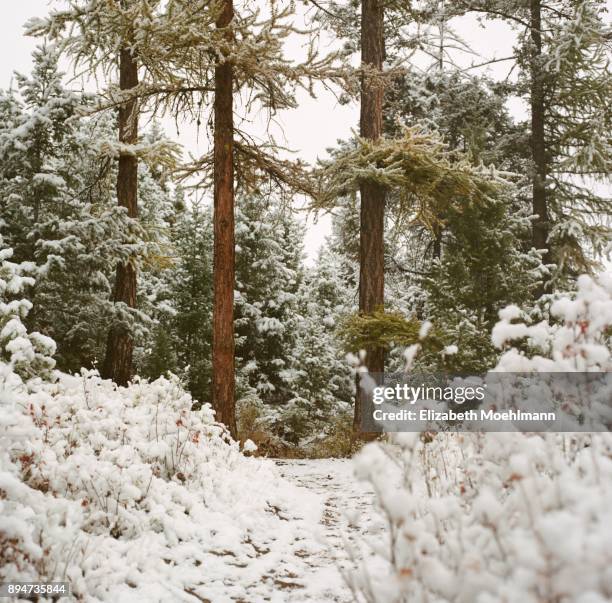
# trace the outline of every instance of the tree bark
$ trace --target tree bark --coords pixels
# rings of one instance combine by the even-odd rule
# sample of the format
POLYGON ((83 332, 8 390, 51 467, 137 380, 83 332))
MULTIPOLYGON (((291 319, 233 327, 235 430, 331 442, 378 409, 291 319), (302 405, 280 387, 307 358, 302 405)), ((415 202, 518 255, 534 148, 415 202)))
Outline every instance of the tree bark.
MULTIPOLYGON (((383 186, 374 182, 363 182, 360 187, 360 262, 359 307, 360 313, 370 313, 384 305, 384 235, 385 191, 383 186)), ((362 0, 361 27, 361 63, 363 70, 361 89, 360 132, 362 137, 373 140, 380 138, 382 134, 384 85, 382 79, 382 70, 385 52, 384 45, 384 0, 362 0)), ((355 407, 353 428, 356 435, 361 435, 363 419, 369 420, 371 401, 358 386, 355 407)), ((373 377, 381 377, 384 370, 384 350, 380 348, 366 350, 366 367, 373 377)))
POLYGON ((541 0, 530 0, 531 30, 531 40, 532 44, 530 62, 531 89, 530 94, 531 122, 532 129, 531 136, 531 147, 533 164, 532 187, 532 204, 533 212, 537 217, 533 224, 532 244, 537 249, 547 249, 543 258, 546 263, 551 262, 551 255, 548 249, 549 221, 546 184, 548 171, 546 152, 545 127, 545 98, 542 65, 541 0))
MULTIPOLYGON (((113 380, 119 385, 126 386, 132 377, 133 337, 128 325, 120 323, 112 326, 108 335, 106 351, 102 369, 102 376, 113 380)), ((119 206, 127 208, 127 213, 130 218, 137 218, 138 214, 137 199, 138 159, 132 155, 121 153, 119 159, 116 191, 119 206)), ((137 278, 135 266, 130 262, 118 264, 113 294, 113 303, 124 303, 130 308, 136 308, 136 290, 137 278)), ((138 99, 131 99, 119 107, 118 123, 119 133, 119 142, 127 144, 136 144, 138 140, 138 99)), ((128 90, 138 86, 138 70, 137 59, 127 47, 120 50, 120 90, 128 90)))
MULTIPOLYGON (((235 411, 234 308, 235 259, 233 149, 233 67, 229 60, 215 67, 214 136, 214 284, 212 358, 212 401, 217 420, 225 424, 235 439, 237 435, 235 411)), ((233 14, 233 0, 225 0, 216 24, 218 28, 225 28, 232 22, 233 14)))

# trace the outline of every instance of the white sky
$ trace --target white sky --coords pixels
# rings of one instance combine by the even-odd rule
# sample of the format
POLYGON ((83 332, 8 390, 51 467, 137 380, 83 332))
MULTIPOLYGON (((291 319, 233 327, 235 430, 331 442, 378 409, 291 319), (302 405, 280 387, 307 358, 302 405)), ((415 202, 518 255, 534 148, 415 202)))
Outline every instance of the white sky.
MULTIPOLYGON (((276 139, 295 151, 306 161, 313 162, 319 157, 325 156, 325 149, 334 146, 337 140, 348 138, 358 122, 358 108, 357 104, 339 105, 331 93, 323 91, 316 100, 303 93, 299 97, 299 108, 281 114, 282 131, 276 130, 276 139)), ((23 36, 23 25, 30 17, 46 15, 51 3, 47 0, 4 0, 0 22, 0 87, 8 88, 14 71, 29 72, 31 63, 30 55, 38 41, 23 36)), ((473 49, 486 58, 511 56, 514 37, 507 26, 499 22, 489 21, 485 30, 473 18, 462 20, 456 28, 464 39, 468 41, 473 49)), ((316 225, 309 221, 306 239, 306 252, 310 260, 315 256, 330 228, 329 219, 323 215, 316 225)), ((204 134, 200 132, 199 141, 195 127, 188 124, 180 128, 179 141, 191 152, 197 155, 202 152, 204 134)), ((493 77, 505 77, 510 63, 499 63, 486 68, 493 77)), ((524 108, 517 102, 510 107, 514 114, 524 116, 524 108)), ((478 58, 465 57, 461 60, 467 67, 472 60, 476 63, 480 62, 478 58)), ((176 138, 176 129, 168 123, 168 135, 176 138)), ((612 9, 612 0, 608 0, 608 5, 612 9)), ((291 48, 299 54, 299 47, 291 48)))

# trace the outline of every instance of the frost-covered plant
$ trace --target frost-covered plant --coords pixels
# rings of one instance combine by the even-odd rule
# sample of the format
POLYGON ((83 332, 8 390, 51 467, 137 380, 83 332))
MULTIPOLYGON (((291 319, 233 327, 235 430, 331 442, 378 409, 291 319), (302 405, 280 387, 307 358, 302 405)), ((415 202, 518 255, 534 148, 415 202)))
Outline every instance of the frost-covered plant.
POLYGON ((481 435, 448 434, 429 437, 411 433, 397 435, 391 444, 368 446, 357 460, 358 475, 374 485, 380 510, 388 524, 384 536, 362 542, 362 550, 352 547, 349 551, 357 565, 346 577, 359 600, 382 603, 436 601, 493 603, 503 601, 554 602, 607 601, 612 595, 612 585, 609 567, 612 544, 607 527, 612 519, 612 439, 608 434, 590 439, 501 433, 481 435))
MULTIPOLYGON (((612 539, 607 527, 612 520, 612 437, 608 434, 522 434, 514 433, 458 434, 405 433, 392 435, 387 443, 368 445, 357 459, 357 475, 372 484, 385 526, 384 539, 378 534, 348 548, 354 564, 345 576, 358 601, 389 603, 430 601, 491 603, 500 601, 603 602, 612 598, 612 539)), ((597 280, 581 276, 575 296, 560 297, 550 309, 557 322, 534 325, 512 322, 522 315, 517 306, 504 310, 492 336, 496 344, 526 338, 543 353, 530 356, 514 347, 503 353, 496 371, 610 371, 610 326, 612 322, 612 275, 603 273, 597 280)), ((418 343, 405 354, 410 364, 418 350, 418 343)))
POLYGON ((493 343, 498 347, 508 346, 509 342, 525 339, 533 350, 538 352, 529 357, 515 347, 508 348, 500 359, 496 370, 510 372, 547 372, 612 371, 612 355, 610 351, 612 316, 612 273, 607 272, 594 279, 585 275, 578 279, 576 296, 562 296, 551 304, 550 313, 554 320, 551 325, 547 320, 531 325, 517 306, 510 306, 499 313, 501 319, 492 332, 493 343))

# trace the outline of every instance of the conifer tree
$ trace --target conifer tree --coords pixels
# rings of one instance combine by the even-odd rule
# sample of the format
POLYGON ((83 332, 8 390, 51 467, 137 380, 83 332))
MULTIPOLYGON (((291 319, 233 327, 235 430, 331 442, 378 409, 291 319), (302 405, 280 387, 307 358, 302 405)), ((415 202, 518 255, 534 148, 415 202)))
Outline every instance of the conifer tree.
POLYGON ((609 182, 612 153, 608 133, 611 125, 608 102, 611 92, 609 33, 605 22, 606 4, 599 0, 531 0, 527 3, 513 0, 458 0, 458 6, 491 19, 500 19, 510 24, 519 35, 514 57, 508 57, 520 68, 520 76, 514 91, 525 99, 529 107, 531 196, 534 219, 532 241, 536 248, 546 250, 545 260, 558 266, 547 286, 549 291, 554 280, 591 270, 606 249, 611 233, 606 225, 610 200, 597 194, 588 181, 609 182))
MULTIPOLYGON (((418 224, 435 234, 440 228, 442 216, 449 205, 478 203, 492 194, 500 180, 498 175, 487 176, 470 166, 465 155, 448 152, 441 138, 427 132, 424 124, 408 128, 405 123, 385 133, 382 126, 394 122, 390 104, 383 105, 383 89, 392 88, 395 80, 408 70, 397 67, 406 52, 415 46, 428 51, 436 37, 415 35, 409 31, 410 19, 422 17, 416 9, 403 3, 388 2, 374 3, 363 1, 362 6, 362 27, 359 37, 351 19, 357 6, 356 2, 332 3, 325 19, 344 38, 349 40, 348 49, 354 51, 358 45, 362 53, 362 111, 360 123, 361 137, 354 145, 347 145, 333 154, 331 161, 323 163, 322 173, 323 191, 317 206, 328 208, 338 203, 338 198, 345 197, 359 190, 361 207, 360 296, 360 312, 365 316, 381 311, 384 299, 385 209, 395 222, 418 224), (378 194, 378 203, 370 204, 367 200, 373 190, 378 194), (367 64, 369 56, 376 56, 377 68, 367 64), (394 57, 385 57, 385 41, 393 53, 394 57), (376 208, 374 216, 364 220, 364 213, 376 208), (364 263, 379 266, 372 274, 364 263), (375 249, 364 247, 364 241, 371 244, 376 239, 375 249), (369 297, 366 312, 364 296, 369 297), (372 224, 377 234, 372 238, 372 224), (382 67, 386 58, 387 64, 384 73, 382 67)), ((384 368, 384 354, 381 348, 373 353, 371 348, 365 357, 368 371, 380 374, 384 368), (376 361, 371 365, 368 356, 376 361)), ((355 409, 355 431, 365 415, 358 398, 355 409)), ((441 47, 438 40, 436 51, 441 47)))
MULTIPOLYGON (((300 86, 312 93, 312 85, 315 80, 327 77, 337 80, 343 74, 332 67, 333 57, 320 59, 311 45, 306 60, 298 65, 284 58, 282 45, 287 36, 299 33, 292 23, 293 6, 281 9, 273 2, 269 4, 270 18, 260 21, 257 11, 245 5, 234 11, 233 3, 226 0, 215 11, 216 59, 208 64, 214 71, 214 118, 213 151, 186 169, 186 175, 198 175, 202 181, 212 185, 214 193, 214 280, 212 401, 219 417, 235 436, 235 371, 233 329, 234 284, 235 278, 234 189, 240 189, 244 195, 258 194, 262 181, 278 189, 314 194, 314 186, 300 163, 277 158, 277 146, 273 139, 263 145, 254 145, 246 134, 233 124, 233 95, 244 89, 250 89, 249 96, 256 101, 247 103, 246 112, 259 108, 273 114, 282 109, 295 107, 295 92, 300 86)), ((199 75, 188 66, 183 72, 183 88, 187 90, 199 89, 199 75)), ((208 43, 202 48, 194 50, 198 57, 195 61, 202 69, 209 55, 208 43)))
MULTIPOLYGON (((234 145, 233 104, 234 72, 230 55, 226 53, 215 67, 214 129, 214 211, 213 215, 214 233, 214 285, 212 359, 212 402, 219 420, 227 426, 235 438, 237 434, 235 410, 234 305, 235 271, 234 196, 234 145)), ((233 0, 223 0, 216 24, 219 29, 225 31, 230 43, 232 34, 229 26, 234 16, 233 0)))
MULTIPOLYGON (((151 243, 158 235, 160 217, 166 205, 162 183, 157 182, 149 168, 142 164, 138 175, 145 214, 143 223, 146 233, 116 205, 113 189, 116 171, 108 155, 107 141, 112 139, 116 123, 111 114, 105 114, 90 118, 83 116, 81 110, 94 102, 94 96, 72 93, 65 88, 57 66, 58 52, 48 45, 33 52, 34 67, 30 76, 16 74, 16 90, 2 93, 5 102, 0 105, 0 187, 4 235, 16 249, 16 257, 36 264, 35 283, 28 292, 35 305, 26 318, 27 328, 50 335, 57 343, 56 360, 61 371, 77 371, 82 367, 92 367, 102 360, 109 323, 119 321, 129 325, 139 340, 143 342, 153 311, 147 297, 138 292, 144 312, 134 311, 124 312, 110 300, 116 266, 135 255, 160 256, 151 243)), ((161 144, 157 137, 151 144, 161 144)))
POLYGON ((187 205, 183 189, 175 192, 173 220, 167 230, 171 252, 170 265, 160 272, 158 288, 163 293, 158 299, 164 307, 162 312, 157 305, 157 323, 153 339, 143 358, 143 375, 154 379, 170 370, 182 377, 188 390, 199 405, 210 399, 211 385, 212 299, 213 284, 212 273, 213 240, 211 211, 195 199, 187 205))
MULTIPOLYGON (((232 177, 230 167, 234 168, 237 182, 247 190, 254 190, 262 178, 276 185, 311 193, 315 190, 300 164, 277 159, 274 141, 264 145, 253 145, 247 136, 232 125, 231 96, 241 89, 250 89, 252 102, 247 103, 246 111, 254 107, 274 113, 281 109, 295 107, 295 89, 300 86, 312 93, 312 81, 324 77, 341 78, 344 72, 333 69, 331 59, 319 59, 312 44, 304 62, 296 65, 282 55, 284 39, 298 31, 291 21, 293 6, 280 9, 274 1, 269 4, 269 17, 261 20, 258 8, 244 5, 232 15, 232 4, 226 1, 212 4, 204 0, 198 0, 196 7, 188 0, 157 1, 125 0, 120 4, 101 1, 70 0, 68 10, 53 12, 48 19, 31 23, 29 32, 61 39, 64 48, 80 61, 85 60, 92 73, 101 66, 106 73, 112 71, 116 40, 130 40, 129 50, 142 67, 142 80, 129 91, 109 87, 104 107, 120 106, 138 99, 145 101, 152 110, 188 114, 198 120, 210 104, 211 94, 215 94, 216 123, 220 131, 212 134, 216 141, 215 150, 185 170, 187 176, 197 174, 215 190, 221 215, 219 219, 217 259, 217 292, 224 305, 218 307, 216 345, 220 346, 217 403, 217 410, 233 433, 232 345, 230 292, 233 282, 231 218, 230 214, 232 177), (70 23, 77 26, 66 33, 61 30, 70 23)), ((130 148, 133 155, 145 152, 138 148, 130 148)))
POLYGON ((0 152, 2 160, 0 172, 1 201, 5 241, 14 251, 16 261, 33 260, 35 251, 33 230, 52 215, 58 215, 64 208, 64 216, 71 210, 65 203, 65 191, 77 189, 80 183, 80 175, 68 166, 67 158, 76 150, 78 124, 74 117, 83 99, 65 89, 61 83, 62 75, 57 68, 58 54, 52 47, 42 46, 33 51, 33 68, 31 76, 15 73, 16 89, 5 92, 2 107, 2 126, 0 132, 0 152))
MULTIPOLYGON (((381 182, 364 180, 360 185, 360 266, 359 289, 359 312, 370 313, 384 306, 384 254, 385 188, 381 182)), ((383 135, 383 116, 384 81, 382 75, 383 63, 385 56, 384 25, 384 0, 362 0, 361 15, 361 61, 362 73, 360 117, 360 134, 362 138, 375 142, 383 135)), ((384 371, 384 349, 367 349, 366 364, 369 371, 378 379, 384 371)), ((357 387, 357 396, 355 404, 354 429, 357 434, 361 430, 362 416, 366 411, 363 407, 366 402, 361 389, 357 387)))
MULTIPOLYGON (((126 386, 133 375, 133 362, 134 338, 128 326, 120 323, 110 326, 101 376, 114 380, 118 385, 126 386)), ((138 158, 128 150, 120 150, 118 160, 117 185, 117 198, 119 206, 126 208, 128 217, 134 219, 138 217, 138 158)), ((114 304, 124 304, 129 308, 136 308, 137 282, 135 261, 131 258, 127 261, 118 264, 112 298, 114 304)), ((120 145, 136 145, 138 141, 138 100, 134 96, 118 107, 118 137, 120 145)), ((121 40, 121 47, 119 51, 119 91, 130 91, 138 86, 138 64, 135 52, 131 47, 132 41, 129 36, 121 40)))
POLYGON ((300 318, 293 352, 296 375, 294 388, 296 400, 301 400, 303 437, 312 438, 312 434, 326 434, 339 417, 345 420, 348 413, 352 412, 351 403, 354 399, 355 384, 350 367, 346 361, 344 347, 340 339, 339 332, 344 320, 351 312, 354 299, 353 292, 346 284, 343 272, 345 258, 333 252, 327 245, 320 250, 315 265, 307 269, 303 280, 298 291, 299 313, 300 318))
POLYGON ((178 257, 171 275, 172 281, 172 300, 175 310, 174 317, 171 322, 179 368, 179 374, 183 373, 189 390, 197 401, 204 403, 210 399, 212 375, 212 333, 213 291, 213 228, 211 211, 194 202, 193 207, 186 209, 174 228, 174 239, 178 257))
POLYGON ((281 408, 294 394, 295 367, 293 362, 299 323, 298 292, 303 275, 302 259, 303 247, 301 229, 288 209, 282 207, 276 198, 256 195, 239 198, 237 209, 236 320, 237 353, 241 377, 269 410, 281 408))
MULTIPOLYGON (((73 60, 75 68, 80 67, 93 78, 102 72, 108 80, 107 94, 118 111, 118 142, 108 141, 118 161, 116 180, 117 203, 133 221, 138 216, 138 159, 137 155, 139 102, 134 92, 139 86, 140 46, 146 46, 148 39, 138 42, 138 35, 148 28, 143 23, 157 3, 148 4, 139 0, 121 0, 117 2, 71 0, 63 9, 52 11, 46 19, 33 19, 27 24, 30 35, 43 36, 58 41, 65 54, 73 60)), ((108 335, 105 356, 101 368, 102 374, 125 386, 133 374, 134 335, 128 322, 120 320, 112 322, 108 335)), ((120 314, 136 307, 137 285, 135 257, 127 257, 117 265, 112 300, 120 314)))

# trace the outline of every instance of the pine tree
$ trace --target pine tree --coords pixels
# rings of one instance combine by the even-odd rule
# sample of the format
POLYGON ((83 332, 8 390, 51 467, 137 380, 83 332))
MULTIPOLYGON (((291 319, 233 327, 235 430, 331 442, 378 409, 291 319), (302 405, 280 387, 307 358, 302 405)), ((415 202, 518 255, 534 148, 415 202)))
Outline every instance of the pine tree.
MULTIPOLYGON (((231 284, 234 280, 232 261, 231 187, 233 187, 231 167, 235 168, 237 181, 247 190, 255 190, 262 178, 282 187, 313 193, 315 189, 299 163, 280 160, 276 157, 277 146, 272 139, 264 146, 249 143, 247 137, 232 125, 232 95, 242 89, 250 89, 246 110, 263 109, 272 113, 282 109, 295 107, 295 91, 299 86, 311 92, 314 79, 328 76, 339 80, 345 71, 332 69, 331 60, 320 60, 312 43, 306 61, 296 65, 283 57, 283 41, 297 30, 291 21, 294 6, 280 9, 274 1, 269 4, 269 16, 261 20, 258 8, 244 5, 232 15, 232 4, 228 1, 212 4, 204 0, 198 0, 197 7, 189 0, 156 1, 132 0, 109 4, 103 0, 70 0, 68 9, 52 13, 48 19, 30 22, 29 31, 35 35, 47 35, 61 40, 64 48, 93 73, 101 67, 106 74, 113 73, 114 40, 129 41, 127 49, 143 68, 143 80, 128 92, 111 86, 106 91, 105 107, 123 106, 140 100, 153 110, 189 115, 199 121, 204 107, 208 106, 211 93, 215 93, 216 117, 216 151, 186 169, 186 174, 200 173, 203 181, 214 181, 217 201, 222 199, 218 233, 223 235, 223 243, 217 250, 217 292, 224 305, 216 315, 216 344, 224 347, 224 354, 219 357, 217 397, 222 396, 217 411, 228 420, 230 431, 234 431, 233 420, 231 329, 231 284), (231 141, 239 141, 231 152, 231 141)), ((143 150, 120 147, 118 153, 137 155, 143 150)))
POLYGON ((481 203, 455 206, 439 215, 440 221, 435 231, 418 224, 408 225, 400 221, 389 234, 390 280, 391 298, 403 300, 399 308, 405 315, 433 321, 439 343, 445 346, 459 344, 458 354, 440 354, 438 349, 423 355, 421 364, 430 370, 481 371, 494 365, 498 354, 490 342, 489 333, 497 318, 497 311, 510 303, 524 303, 534 296, 546 273, 537 254, 531 251, 530 200, 526 192, 528 180, 518 174, 528 174, 529 159, 528 130, 523 126, 513 122, 505 106, 510 87, 492 81, 485 77, 468 77, 464 74, 439 72, 422 74, 414 73, 397 81, 389 97, 389 112, 394 116, 385 125, 393 132, 399 123, 427 122, 429 128, 440 134, 451 149, 467 154, 473 161, 495 166, 510 174, 516 184, 504 192, 481 203))
POLYGON ((0 155, 2 162, 0 170, 1 203, 6 244, 13 248, 16 261, 33 260, 35 249, 33 230, 51 215, 56 215, 62 211, 67 215, 70 211, 70 206, 66 204, 66 190, 77 190, 80 183, 80 176, 68 163, 67 159, 83 149, 77 139, 77 123, 73 118, 83 99, 65 89, 61 83, 62 76, 57 67, 58 55, 54 48, 43 46, 33 52, 33 70, 31 76, 15 74, 17 90, 5 93, 3 107, 2 128, 0 132, 0 155))
MULTIPOLYGON (((219 420, 228 427, 233 437, 237 436, 235 409, 235 375, 234 310, 235 261, 234 204, 234 143, 233 104, 234 70, 230 56, 226 53, 215 67, 214 128, 214 211, 213 215, 214 235, 214 298, 213 302, 212 379, 212 402, 219 420)), ((216 23, 217 28, 225 32, 229 43, 233 33, 229 27, 234 16, 233 0, 223 0, 216 23)))
POLYGON ((38 378, 49 379, 53 378, 55 344, 52 339, 38 332, 29 332, 23 322, 32 308, 32 303, 22 295, 35 283, 31 275, 36 267, 30 262, 12 262, 13 250, 5 246, 2 236, 0 238, 0 359, 10 367, 9 373, 0 375, 3 380, 13 372, 25 382, 38 378))
POLYGON ((177 361, 179 374, 183 374, 188 389, 197 402, 203 403, 210 399, 211 389, 212 365, 211 349, 212 339, 213 244, 212 217, 209 210, 195 203, 190 208, 186 208, 179 216, 172 230, 172 239, 176 255, 175 264, 169 273, 171 297, 174 314, 167 322, 171 335, 177 361))
POLYGON ((497 321, 499 311, 510 304, 519 304, 531 299, 542 280, 543 271, 539 254, 532 251, 523 251, 523 241, 530 236, 530 223, 528 211, 522 215, 508 212, 508 199, 501 197, 481 204, 465 207, 460 211, 452 210, 446 214, 442 256, 431 264, 428 274, 419 281, 428 297, 421 310, 423 317, 432 321, 439 343, 445 347, 455 345, 459 348, 455 354, 424 354, 417 366, 435 370, 477 374, 491 369, 496 363, 498 352, 491 342, 490 333, 497 321))
MULTIPOLYGON (((117 203, 131 220, 136 220, 138 212, 138 155, 137 151, 139 102, 133 92, 139 85, 139 63, 136 18, 149 14, 150 7, 146 3, 133 0, 112 3, 71 0, 63 10, 52 11, 47 19, 32 19, 28 25, 30 35, 45 36, 58 42, 64 53, 74 59, 74 69, 83 68, 83 73, 96 77, 100 72, 111 82, 116 74, 117 82, 109 85, 106 92, 112 106, 118 108, 118 139, 107 141, 111 156, 117 157, 116 186, 117 203)), ((130 254, 118 261, 111 300, 115 306, 114 318, 109 329, 104 360, 101 367, 102 375, 114 379, 119 385, 126 385, 133 373, 134 333, 129 319, 135 312, 137 296, 136 257, 130 254)))
POLYGON ((292 421, 297 438, 314 440, 324 438, 339 418, 346 419, 351 409, 355 383, 350 367, 346 361, 344 348, 339 336, 340 327, 346 316, 350 313, 354 298, 343 277, 343 258, 324 246, 319 253, 315 266, 308 269, 298 291, 300 317, 293 354, 293 360, 297 373, 294 386, 295 394, 293 408, 301 411, 292 421))
MULTIPOLYGON (((112 115, 107 114, 89 118, 82 116, 80 110, 94 102, 94 97, 75 94, 66 90, 57 66, 58 54, 49 46, 34 52, 34 68, 31 76, 17 75, 17 91, 4 93, 3 116, 0 131, 0 189, 3 201, 3 231, 17 250, 17 258, 36 263, 35 284, 29 293, 36 305, 26 318, 27 328, 48 334, 57 342, 57 366, 64 371, 77 371, 82 367, 94 367, 102 357, 109 323, 122 320, 142 343, 154 312, 150 302, 141 307, 148 314, 116 308, 109 299, 116 265, 134 255, 158 257, 153 242, 159 239, 161 217, 154 215, 168 211, 162 184, 155 181, 153 170, 142 164, 139 171, 142 203, 145 209, 144 230, 115 205, 113 183, 116 176, 107 145, 116 126, 112 115)), ((147 300, 139 291, 139 298, 147 300)))
MULTIPOLYGON (((137 99, 133 97, 118 106, 118 136, 119 144, 128 146, 127 150, 119 150, 117 180, 116 186, 118 205, 126 209, 129 218, 136 219, 138 215, 138 157, 128 149, 138 143, 138 125, 139 109, 137 99)), ((101 369, 102 376, 113 380, 119 385, 126 386, 133 376, 134 335, 124 323, 115 323, 109 328, 105 357, 101 369)), ((135 261, 131 258, 124 262, 120 262, 117 266, 112 298, 114 303, 124 305, 128 308, 135 308, 137 297, 137 281, 135 261)), ((138 72, 139 68, 136 52, 132 47, 133 39, 129 34, 120 39, 119 62, 119 91, 130 91, 138 86, 138 72)))

